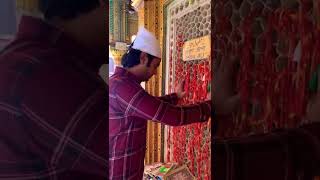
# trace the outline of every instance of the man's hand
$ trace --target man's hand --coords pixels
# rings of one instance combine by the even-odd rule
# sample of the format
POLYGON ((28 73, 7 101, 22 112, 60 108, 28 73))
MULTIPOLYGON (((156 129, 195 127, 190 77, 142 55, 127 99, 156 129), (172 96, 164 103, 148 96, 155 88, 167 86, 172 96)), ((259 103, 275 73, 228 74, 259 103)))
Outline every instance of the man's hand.
POLYGON ((206 100, 211 100, 211 92, 210 90, 207 94, 206 100))
POLYGON ((213 75, 213 87, 212 91, 213 95, 213 111, 218 115, 225 115, 229 114, 233 112, 237 109, 240 104, 240 96, 239 94, 235 94, 235 80, 236 68, 236 64, 238 61, 238 59, 234 57, 230 57, 232 58, 226 58, 222 60, 218 61, 214 64, 213 75))
POLYGON ((210 117, 207 123, 207 126, 210 127, 211 127, 211 119, 210 117))
POLYGON ((307 113, 306 115, 307 121, 312 122, 320 122, 320 73, 318 72, 317 71, 318 77, 318 81, 317 94, 312 97, 309 101, 307 108, 307 113))
POLYGON ((182 99, 184 96, 185 98, 186 92, 184 92, 184 81, 180 81, 176 87, 176 89, 175 90, 177 95, 179 99, 182 99))

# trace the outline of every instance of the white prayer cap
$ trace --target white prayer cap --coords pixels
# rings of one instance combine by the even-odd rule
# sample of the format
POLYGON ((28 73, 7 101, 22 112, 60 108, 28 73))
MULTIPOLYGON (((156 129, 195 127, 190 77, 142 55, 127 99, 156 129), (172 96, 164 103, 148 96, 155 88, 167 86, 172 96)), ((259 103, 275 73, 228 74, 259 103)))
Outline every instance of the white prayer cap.
POLYGON ((153 34, 147 30, 143 27, 140 27, 136 37, 134 41, 134 43, 132 47, 134 49, 136 49, 154 56, 156 57, 161 58, 161 52, 160 45, 154 34, 153 34))

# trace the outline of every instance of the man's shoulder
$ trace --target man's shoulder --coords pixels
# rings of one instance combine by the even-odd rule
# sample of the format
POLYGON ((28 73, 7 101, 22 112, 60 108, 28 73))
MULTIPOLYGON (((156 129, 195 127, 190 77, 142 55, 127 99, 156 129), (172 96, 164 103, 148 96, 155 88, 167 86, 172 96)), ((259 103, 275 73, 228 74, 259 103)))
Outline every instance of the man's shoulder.
POLYGON ((20 88, 20 92, 24 94, 29 94, 33 96, 45 96, 57 94, 74 95, 81 93, 86 95, 91 93, 97 89, 97 83, 93 82, 88 76, 88 75, 76 68, 66 60, 62 62, 61 58, 67 59, 69 58, 60 54, 58 49, 47 47, 41 47, 35 44, 33 44, 23 49, 16 49, 5 51, 0 54, 0 93, 3 94, 9 93, 9 90, 13 88, 20 88), (7 88, 8 90, 2 90, 7 88))
POLYGON ((10 44, 4 49, 0 53, 0 102, 4 99, 9 99, 5 97, 16 96, 17 91, 20 90, 20 86, 27 78, 32 72, 35 69, 40 65, 34 55, 38 51, 33 51, 31 47, 25 43, 19 44, 14 42, 10 44))
POLYGON ((110 77, 109 82, 109 93, 112 94, 117 94, 125 92, 131 92, 133 93, 138 91, 143 90, 143 89, 140 84, 137 83, 126 76, 118 75, 114 75, 110 77))
POLYGON ((0 71, 3 72, 10 71, 20 73, 22 69, 28 69, 46 65, 49 61, 51 59, 58 58, 59 54, 57 50, 44 43, 24 41, 18 42, 14 41, 8 45, 1 51, 0 52, 0 68, 5 71, 0 71))

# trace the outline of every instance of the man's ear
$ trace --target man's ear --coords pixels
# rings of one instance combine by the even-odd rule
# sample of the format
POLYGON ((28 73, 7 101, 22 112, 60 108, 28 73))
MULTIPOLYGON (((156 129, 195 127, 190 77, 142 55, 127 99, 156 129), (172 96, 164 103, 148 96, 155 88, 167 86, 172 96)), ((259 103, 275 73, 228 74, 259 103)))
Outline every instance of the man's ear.
POLYGON ((143 52, 141 52, 140 57, 140 64, 147 65, 148 61, 147 53, 143 52))

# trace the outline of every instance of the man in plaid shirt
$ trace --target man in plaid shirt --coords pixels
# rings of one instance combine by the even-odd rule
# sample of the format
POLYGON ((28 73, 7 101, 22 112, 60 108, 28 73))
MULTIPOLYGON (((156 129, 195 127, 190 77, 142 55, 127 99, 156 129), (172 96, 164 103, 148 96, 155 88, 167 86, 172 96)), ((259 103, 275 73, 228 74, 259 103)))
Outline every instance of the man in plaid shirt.
POLYGON ((12 180, 39 179, 60 179, 64 180, 83 179, 107 179, 108 168, 107 163, 107 97, 108 91, 107 86, 98 74, 99 67, 106 61, 105 26, 105 15, 107 4, 101 0, 40 0, 42 10, 44 14, 45 20, 26 16, 22 17, 16 38, 0 54, 0 164, 0 179, 12 180))
MULTIPOLYGON (((145 29, 141 27, 134 42, 122 59, 123 68, 117 67, 115 73, 109 80, 109 179, 115 180, 126 179, 141 180, 143 176, 145 151, 146 149, 146 140, 147 120, 158 122, 168 125, 177 126, 200 122, 207 122, 211 114, 211 101, 207 101, 197 104, 186 106, 177 106, 178 99, 183 97, 185 93, 183 92, 181 83, 178 87, 177 92, 163 97, 154 97, 147 93, 140 85, 141 81, 146 81, 154 75, 160 63, 160 47, 154 35, 145 29)), ((229 95, 217 88, 213 88, 217 95, 217 102, 214 106, 219 108, 219 112, 228 113, 235 107, 239 97, 229 95)), ((224 82, 223 78, 225 78, 228 71, 223 65, 220 75, 220 82, 224 82)), ((226 87, 227 84, 220 83, 221 87, 226 87)))

